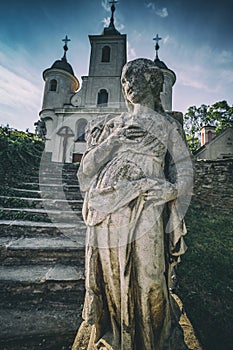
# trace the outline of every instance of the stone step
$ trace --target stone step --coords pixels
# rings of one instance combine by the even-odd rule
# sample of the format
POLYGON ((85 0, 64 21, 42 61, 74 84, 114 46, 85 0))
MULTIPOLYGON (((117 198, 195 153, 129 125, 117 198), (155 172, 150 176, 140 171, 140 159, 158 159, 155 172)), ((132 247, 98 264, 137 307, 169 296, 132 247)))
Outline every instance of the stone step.
POLYGON ((38 174, 40 178, 41 177, 60 178, 58 179, 62 178, 69 179, 75 178, 77 181, 77 177, 78 169, 71 170, 69 171, 62 169, 55 170, 51 169, 52 170, 48 171, 42 168, 41 167, 38 174))
POLYGON ((37 190, 26 189, 22 188, 9 188, 2 191, 0 191, 0 196, 10 197, 14 197, 21 198, 19 197, 28 198, 38 198, 59 199, 63 199, 65 198, 69 200, 82 199, 83 197, 78 187, 76 191, 70 192, 65 188, 65 190, 62 189, 58 191, 53 191, 52 187, 50 191, 41 190, 37 189, 37 190))
POLYGON ((22 236, 27 237, 31 237, 34 235, 49 235, 49 237, 54 237, 62 235, 62 234, 67 237, 72 237, 76 235, 81 235, 86 229, 84 222, 80 220, 75 223, 53 222, 43 222, 16 220, 0 220, 0 237, 20 237, 22 236))
POLYGON ((67 184, 63 183, 63 184, 40 183, 39 187, 41 191, 56 191, 60 190, 72 192, 76 192, 80 190, 80 185, 78 183, 74 185, 75 184, 67 184))
MULTIPOLYGON (((53 264, 35 265, 36 266, 31 265, 11 266, 0 266, 0 284, 9 283, 18 283, 32 284, 40 286, 47 282, 54 282, 60 283, 69 281, 71 283, 75 281, 84 280, 83 268, 83 261, 81 261, 79 266, 75 265, 53 264), (79 270, 81 265, 81 271, 79 270)), ((3 293, 2 289, 0 292, 3 293)))
POLYGON ((39 174, 42 175, 55 175, 59 177, 62 175, 63 176, 72 176, 76 175, 78 171, 78 167, 70 168, 58 167, 47 167, 41 164, 40 168, 39 169, 39 174))
POLYGON ((66 199, 65 194, 62 199, 44 198, 21 197, 5 196, 0 196, 0 202, 1 208, 47 208, 52 208, 56 209, 57 208, 66 210, 67 209, 81 209, 83 204, 83 200, 82 198, 76 199, 66 199))
POLYGON ((82 304, 83 299, 85 278, 84 275, 84 265, 83 260, 80 259, 80 263, 75 265, 55 264, 54 265, 48 264, 10 266, 0 266, 0 306, 8 306, 15 307, 18 303, 25 304, 33 303, 34 305, 44 303, 50 304, 54 302, 67 304, 70 303, 75 303, 79 300, 82 304))
POLYGON ((72 177, 68 178, 64 177, 65 176, 59 178, 57 177, 44 176, 39 178, 38 177, 38 181, 33 180, 33 183, 37 183, 44 184, 42 183, 49 184, 62 184, 60 183, 67 185, 78 185, 78 182, 77 177, 72 177))
POLYGON ((84 198, 85 193, 81 192, 79 188, 75 188, 70 190, 65 187, 64 188, 56 189, 55 190, 50 188, 42 187, 41 196, 41 198, 54 199, 60 200, 58 199, 75 200, 83 200, 84 198))
POLYGON ((9 191, 10 192, 8 195, 9 197, 9 194, 13 197, 25 197, 36 198, 40 198, 41 194, 42 191, 38 190, 31 190, 19 188, 12 187, 14 188, 10 188, 9 191))
POLYGON ((52 222, 46 213, 44 214, 32 212, 27 212, 22 210, 8 209, 2 209, 4 210, 0 210, 0 220, 13 220, 11 221, 18 220, 35 221, 52 222))
POLYGON ((72 304, 54 304, 54 306, 28 306, 20 309, 18 305, 16 308, 6 307, 0 309, 0 326, 1 330, 0 335, 0 349, 2 350, 70 350, 78 328, 81 322, 81 307, 82 303, 78 303, 72 304))
POLYGON ((66 211, 60 210, 41 209, 27 208, 0 208, 0 219, 13 220, 39 221, 52 222, 63 222, 72 224, 76 224, 83 225, 82 216, 81 211, 75 211, 71 209, 66 211))
POLYGON ((0 259, 1 265, 35 264, 50 263, 76 264, 79 265, 81 260, 83 264, 83 254, 85 243, 85 231, 83 235, 79 234, 67 236, 51 237, 47 236, 25 237, 24 236, 16 238, 4 237, 0 237, 0 250, 1 254, 0 259))
POLYGON ((76 185, 72 184, 71 185, 67 184, 59 183, 61 184, 53 183, 49 183, 29 182, 21 182, 23 183, 19 183, 18 187, 21 189, 44 191, 45 192, 52 192, 54 191, 59 192, 57 191, 75 192, 79 191, 80 187, 78 183, 76 185))
POLYGON ((39 182, 38 181, 36 182, 28 181, 26 182, 20 182, 17 184, 17 188, 21 189, 32 190, 38 190, 36 191, 40 190, 39 186, 39 182))

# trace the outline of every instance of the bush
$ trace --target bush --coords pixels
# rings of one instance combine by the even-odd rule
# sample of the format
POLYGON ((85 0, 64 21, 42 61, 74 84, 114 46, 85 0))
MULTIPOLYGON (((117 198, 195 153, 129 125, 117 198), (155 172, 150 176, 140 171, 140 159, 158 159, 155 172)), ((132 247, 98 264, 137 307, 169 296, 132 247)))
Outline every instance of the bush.
POLYGON ((16 182, 20 177, 24 175, 31 174, 38 169, 42 153, 44 149, 44 141, 38 138, 35 134, 27 132, 20 131, 13 129, 8 126, 0 126, 0 184, 7 184, 16 182))

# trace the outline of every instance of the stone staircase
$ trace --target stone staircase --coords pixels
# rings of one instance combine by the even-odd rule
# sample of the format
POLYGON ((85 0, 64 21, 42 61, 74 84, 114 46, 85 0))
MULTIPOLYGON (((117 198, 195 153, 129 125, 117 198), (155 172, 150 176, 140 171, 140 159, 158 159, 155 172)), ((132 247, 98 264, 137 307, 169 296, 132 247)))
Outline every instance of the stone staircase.
POLYGON ((0 307, 0 349, 5 350, 35 350, 40 349, 53 350, 66 350, 70 349, 81 320, 81 313, 84 294, 84 261, 85 227, 81 214, 82 198, 76 176, 78 166, 74 165, 52 163, 42 159, 40 168, 9 186, 5 186, 1 189, 0 198, 0 307))

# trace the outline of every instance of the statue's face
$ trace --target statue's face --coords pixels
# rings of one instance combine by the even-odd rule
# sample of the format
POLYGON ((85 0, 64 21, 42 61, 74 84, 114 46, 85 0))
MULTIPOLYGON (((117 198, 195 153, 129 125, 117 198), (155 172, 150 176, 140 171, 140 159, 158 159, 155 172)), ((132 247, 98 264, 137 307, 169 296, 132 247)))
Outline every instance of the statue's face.
POLYGON ((160 94, 162 90, 163 86, 164 78, 163 74, 160 69, 156 67, 153 61, 144 58, 140 58, 129 62, 123 67, 122 74, 122 85, 124 94, 127 101, 132 104, 141 103, 145 105, 155 105, 156 102, 160 100, 160 94))
POLYGON ((132 102, 133 103, 140 103, 147 95, 147 97, 152 94, 151 88, 150 85, 147 80, 145 74, 142 73, 137 71, 133 72, 132 71, 130 72, 126 71, 122 78, 122 85, 124 93, 128 101, 132 102))

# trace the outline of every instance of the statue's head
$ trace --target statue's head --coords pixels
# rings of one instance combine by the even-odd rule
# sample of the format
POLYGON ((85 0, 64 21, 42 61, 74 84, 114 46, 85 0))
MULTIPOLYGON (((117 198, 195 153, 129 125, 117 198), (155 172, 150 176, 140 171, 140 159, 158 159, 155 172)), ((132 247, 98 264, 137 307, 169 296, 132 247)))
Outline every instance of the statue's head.
POLYGON ((162 71, 157 67, 153 61, 148 59, 140 58, 129 62, 123 67, 121 79, 123 90, 124 95, 126 100, 129 104, 133 102, 136 103, 140 103, 142 99, 146 97, 154 100, 156 106, 160 106, 161 108, 160 93, 163 88, 164 77, 162 71))

